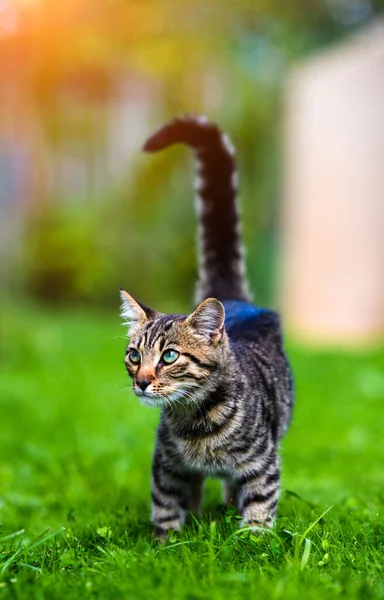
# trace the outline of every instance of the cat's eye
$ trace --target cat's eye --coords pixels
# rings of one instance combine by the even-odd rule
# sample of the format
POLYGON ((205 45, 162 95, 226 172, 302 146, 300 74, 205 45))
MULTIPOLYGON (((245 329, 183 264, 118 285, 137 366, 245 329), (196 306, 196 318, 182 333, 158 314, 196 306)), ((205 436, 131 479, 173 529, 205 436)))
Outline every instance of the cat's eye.
POLYGON ((167 350, 163 353, 161 361, 165 363, 166 364, 170 364, 176 361, 180 355, 178 351, 172 350, 167 350))
POLYGON ((141 360, 141 357, 139 352, 135 349, 131 349, 128 354, 129 359, 131 362, 135 364, 139 364, 141 360))

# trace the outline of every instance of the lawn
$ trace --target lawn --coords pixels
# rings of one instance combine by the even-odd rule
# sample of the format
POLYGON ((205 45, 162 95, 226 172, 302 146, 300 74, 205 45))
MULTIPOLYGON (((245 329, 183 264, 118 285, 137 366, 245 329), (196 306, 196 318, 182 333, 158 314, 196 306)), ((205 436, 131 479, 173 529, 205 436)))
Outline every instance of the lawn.
POLYGON ((293 424, 282 446, 283 472, 282 491, 276 528, 260 538, 248 531, 238 531, 237 514, 221 506, 219 482, 209 480, 202 521, 191 519, 183 533, 161 547, 152 540, 149 522, 149 474, 158 410, 141 407, 129 391, 130 386, 122 362, 125 343, 118 315, 85 311, 57 313, 15 305, 3 308, 0 343, 1 460, 0 465, 0 598, 16 598, 184 599, 221 598, 384 598, 384 350, 348 353, 316 351, 287 344, 296 379, 297 396, 293 424))

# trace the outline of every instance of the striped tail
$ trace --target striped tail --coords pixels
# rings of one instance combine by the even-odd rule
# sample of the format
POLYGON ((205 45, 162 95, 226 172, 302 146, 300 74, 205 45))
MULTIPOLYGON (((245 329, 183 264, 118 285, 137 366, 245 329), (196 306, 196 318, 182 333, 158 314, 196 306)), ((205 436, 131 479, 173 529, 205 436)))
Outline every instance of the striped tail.
POLYGON ((156 152, 177 143, 183 143, 195 149, 198 166, 198 174, 195 189, 197 196, 196 210, 199 221, 200 250, 199 261, 199 280, 197 298, 198 303, 208 297, 215 297, 221 300, 251 300, 245 276, 244 255, 240 232, 237 202, 237 172, 234 149, 227 135, 222 133, 216 125, 209 123, 205 117, 197 116, 188 116, 183 118, 178 118, 163 126, 148 139, 143 148, 147 152, 156 152))

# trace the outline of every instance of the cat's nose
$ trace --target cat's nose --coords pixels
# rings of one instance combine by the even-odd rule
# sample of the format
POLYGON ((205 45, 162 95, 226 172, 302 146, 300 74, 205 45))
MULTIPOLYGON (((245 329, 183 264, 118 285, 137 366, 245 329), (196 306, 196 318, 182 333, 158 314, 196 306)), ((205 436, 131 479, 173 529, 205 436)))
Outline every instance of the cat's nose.
POLYGON ((150 381, 146 379, 139 379, 141 380, 136 380, 136 384, 143 392, 147 388, 150 383, 150 381))

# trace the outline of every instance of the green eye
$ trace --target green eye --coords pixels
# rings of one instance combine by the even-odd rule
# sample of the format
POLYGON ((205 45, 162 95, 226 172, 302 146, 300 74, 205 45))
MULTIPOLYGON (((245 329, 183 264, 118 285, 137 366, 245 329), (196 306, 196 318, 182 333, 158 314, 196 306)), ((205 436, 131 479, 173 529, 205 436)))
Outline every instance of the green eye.
POLYGON ((141 358, 140 354, 137 350, 133 349, 131 349, 128 354, 129 358, 130 361, 135 364, 139 364, 141 360, 141 358))
POLYGON ((170 364, 176 361, 180 354, 179 353, 179 352, 172 350, 168 350, 164 352, 162 356, 162 361, 167 364, 170 364))

